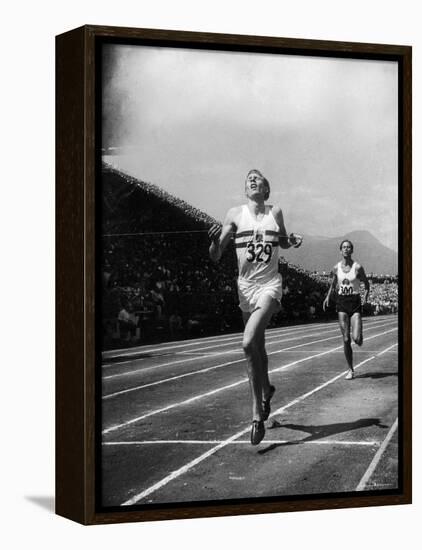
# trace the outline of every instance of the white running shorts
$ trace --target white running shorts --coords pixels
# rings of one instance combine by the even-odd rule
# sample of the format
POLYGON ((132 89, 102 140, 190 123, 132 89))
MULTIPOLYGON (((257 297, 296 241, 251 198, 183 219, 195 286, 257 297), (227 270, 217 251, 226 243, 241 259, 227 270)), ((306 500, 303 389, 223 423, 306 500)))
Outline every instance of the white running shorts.
POLYGON ((268 295, 280 302, 282 295, 282 278, 279 273, 276 277, 265 283, 257 283, 257 282, 239 278, 238 281, 238 287, 239 307, 244 312, 251 313, 255 308, 259 299, 264 295, 268 295))

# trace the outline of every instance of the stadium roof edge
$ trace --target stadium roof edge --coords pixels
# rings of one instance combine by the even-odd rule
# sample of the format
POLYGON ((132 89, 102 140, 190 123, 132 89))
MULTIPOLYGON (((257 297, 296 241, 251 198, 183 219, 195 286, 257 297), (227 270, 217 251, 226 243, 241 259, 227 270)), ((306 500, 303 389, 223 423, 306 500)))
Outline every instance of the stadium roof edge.
POLYGON ((217 220, 208 214, 193 206, 183 200, 172 195, 155 184, 143 181, 116 168, 103 160, 102 163, 102 170, 114 173, 124 179, 129 183, 135 185, 152 194, 158 199, 163 200, 180 209, 183 210, 184 214, 192 218, 211 225, 211 224, 218 223, 217 220))

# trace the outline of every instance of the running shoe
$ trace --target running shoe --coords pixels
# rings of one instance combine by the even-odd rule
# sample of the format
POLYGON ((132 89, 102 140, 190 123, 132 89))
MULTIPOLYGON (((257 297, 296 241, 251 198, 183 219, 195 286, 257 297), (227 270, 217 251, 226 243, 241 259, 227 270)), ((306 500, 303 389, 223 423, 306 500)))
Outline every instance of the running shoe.
POLYGON ((251 433, 251 444, 254 445, 258 445, 263 439, 265 435, 265 428, 264 421, 262 420, 255 420, 252 422, 251 433))

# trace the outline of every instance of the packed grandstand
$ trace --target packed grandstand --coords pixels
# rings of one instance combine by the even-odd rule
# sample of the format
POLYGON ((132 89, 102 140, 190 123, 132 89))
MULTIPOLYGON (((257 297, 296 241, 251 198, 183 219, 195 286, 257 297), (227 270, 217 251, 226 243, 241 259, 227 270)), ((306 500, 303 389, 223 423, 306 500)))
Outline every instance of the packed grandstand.
MULTIPOLYGON (((102 179, 102 255, 103 289, 102 295, 103 343, 105 348, 237 331, 242 329, 236 294, 236 260, 233 246, 228 248, 218 265, 209 260, 207 230, 216 220, 185 202, 172 196, 155 185, 130 177, 103 162, 102 179)), ((273 326, 334 318, 334 308, 324 314, 322 304, 329 285, 329 277, 324 273, 310 272, 281 258, 279 267, 283 277, 283 292, 282 309, 271 321, 273 326)), ((398 308, 398 290, 397 277, 380 278, 375 275, 370 278, 371 288, 366 314, 396 313, 398 308)))

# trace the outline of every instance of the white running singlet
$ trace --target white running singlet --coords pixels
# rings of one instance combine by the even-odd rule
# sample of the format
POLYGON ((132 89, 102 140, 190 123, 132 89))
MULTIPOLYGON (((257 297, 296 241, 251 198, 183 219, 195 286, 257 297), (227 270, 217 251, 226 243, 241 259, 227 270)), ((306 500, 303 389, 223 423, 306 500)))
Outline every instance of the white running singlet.
POLYGON ((253 281, 263 284, 272 280, 278 275, 279 247, 279 227, 273 216, 271 206, 266 206, 263 218, 259 221, 253 218, 247 205, 242 205, 242 210, 240 219, 235 236, 235 245, 238 263, 239 274, 239 278, 249 281, 253 281))

